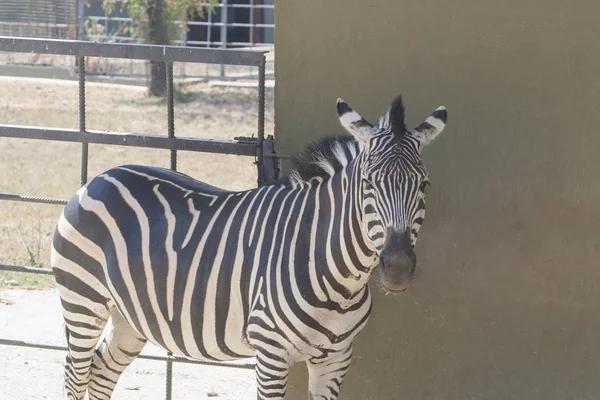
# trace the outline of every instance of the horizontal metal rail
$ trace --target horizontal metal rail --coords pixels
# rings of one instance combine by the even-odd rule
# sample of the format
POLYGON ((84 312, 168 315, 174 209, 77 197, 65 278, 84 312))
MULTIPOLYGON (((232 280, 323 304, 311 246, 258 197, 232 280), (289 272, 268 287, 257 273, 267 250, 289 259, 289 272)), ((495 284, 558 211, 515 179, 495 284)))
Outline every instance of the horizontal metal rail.
POLYGON ((18 272, 23 273, 27 273, 47 275, 53 275, 53 271, 50 268, 34 267, 19 266, 4 264, 0 264, 0 271, 18 272))
POLYGON ((16 194, 6 194, 0 193, 0 200, 5 200, 23 202, 41 203, 48 204, 65 205, 69 201, 66 199, 54 198, 34 196, 27 196, 16 194))
MULTIPOLYGON (((220 22, 196 21, 173 21, 173 23, 177 25, 216 26, 241 27, 249 27, 270 28, 274 28, 276 24, 262 23, 252 23, 230 22, 232 23, 220 22)), ((118 22, 133 23, 133 20, 131 18, 121 17, 106 17, 88 16, 85 18, 92 20, 101 20, 113 22, 118 22)), ((44 24, 40 24, 41 26, 45 26, 44 24)), ((19 23, 12 23, 15 24, 21 24, 19 23)))
POLYGON ((215 26, 219 27, 223 26, 230 27, 248 27, 265 28, 269 28, 274 29, 276 25, 272 24, 268 24, 256 23, 257 24, 249 23, 235 23, 237 22, 231 23, 216 22, 194 21, 189 21, 185 22, 181 21, 178 21, 177 24, 186 24, 190 26, 215 26))
POLYGON ((241 65, 263 67, 265 51, 249 50, 215 49, 174 46, 145 45, 141 44, 134 46, 117 43, 40 39, 0 37, 0 51, 43 54, 52 54, 76 56, 84 56, 114 58, 147 60, 156 61, 186 62, 218 64, 241 65))
MULTIPOLYGON (((225 5, 221 3, 212 5, 208 3, 205 3, 200 6, 207 9, 212 7, 217 8, 225 8, 223 7, 232 8, 242 8, 251 9, 274 10, 276 5, 242 4, 231 4, 229 3, 225 5)), ((123 17, 101 16, 90 16, 86 15, 86 19, 87 18, 98 20, 105 20, 128 21, 132 21, 131 17, 123 17)))
MULTIPOLYGON (((215 8, 221 8, 225 7, 230 8, 245 8, 266 9, 274 9, 276 5, 270 4, 272 5, 246 4, 232 4, 228 3, 228 4, 219 3, 214 5, 215 8)), ((201 6, 206 7, 208 7, 206 8, 213 6, 209 3, 206 3, 201 6)))
POLYGON ((65 29, 70 27, 70 24, 62 23, 49 23, 25 21, 24 22, 2 21, 0 21, 0 26, 22 26, 31 27, 54 28, 61 28, 65 29))
MULTIPOLYGON (((273 47, 273 43, 261 42, 233 42, 211 41, 203 40, 205 41, 185 40, 173 40, 172 43, 179 45, 200 45, 204 46, 213 45, 228 45, 244 47, 255 47, 259 46, 264 47, 273 47)), ((109 40, 119 41, 124 42, 133 42, 137 43, 137 39, 131 37, 123 36, 97 35, 91 34, 87 35, 88 39, 104 41, 109 40)))
POLYGON ((82 132, 77 129, 63 129, 0 124, 0 137, 47 140, 67 142, 101 144, 140 147, 162 149, 191 151, 248 156, 256 156, 256 143, 181 137, 170 138, 165 136, 144 134, 108 132, 89 130, 82 132))
MULTIPOLYGON (((165 356, 141 354, 136 358, 159 361, 169 361, 183 363, 231 368, 242 369, 254 369, 256 364, 250 363, 231 363, 195 360, 184 357, 174 356, 165 356)), ((65 346, 46 344, 40 344, 16 340, 6 339, 0 339, 0 345, 8 345, 22 347, 39 348, 49 350, 67 351, 69 349, 65 346)))

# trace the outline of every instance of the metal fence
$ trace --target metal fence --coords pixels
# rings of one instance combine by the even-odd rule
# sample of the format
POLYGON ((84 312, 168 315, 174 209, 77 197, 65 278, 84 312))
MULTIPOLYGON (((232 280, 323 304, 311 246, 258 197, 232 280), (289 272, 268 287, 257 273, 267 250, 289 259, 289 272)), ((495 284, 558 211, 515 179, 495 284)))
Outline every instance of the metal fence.
MULTIPOLYGON (((88 180, 88 143, 156 148, 170 150, 170 166, 174 171, 177 167, 177 154, 179 150, 250 156, 255 157, 258 173, 258 184, 262 185, 275 180, 277 176, 277 167, 276 156, 273 151, 273 136, 264 136, 265 90, 265 55, 259 51, 191 48, 183 47, 101 43, 76 41, 28 39, 0 37, 0 51, 68 55, 77 57, 79 84, 79 129, 59 129, 34 126, 21 126, 0 124, 0 137, 35 139, 82 143, 80 179, 83 186, 88 180), (256 138, 240 137, 230 141, 175 137, 174 112, 173 62, 182 62, 244 65, 258 67, 258 117, 256 138), (165 62, 167 67, 167 107, 168 131, 166 136, 128 133, 91 131, 86 129, 85 82, 85 60, 87 56, 158 61, 165 62)), ((171 399, 172 376, 172 362, 180 362, 241 368, 254 368, 252 363, 234 364, 198 361, 170 355, 166 356, 143 356, 139 358, 166 361, 167 365, 166 388, 166 400, 171 399)), ((30 196, 19 194, 0 193, 0 200, 19 201, 64 205, 68 200, 39 196, 30 196)), ((0 338, 0 345, 32 347, 55 350, 67 350, 65 346, 44 345, 0 338)), ((0 264, 0 270, 26 273, 53 274, 49 269, 0 264)))
MULTIPOLYGON (((132 36, 132 19, 118 8, 111 14, 102 6, 102 0, 0 0, 0 36, 45 38, 54 39, 73 39, 117 43, 139 43, 132 36)), ((215 4, 205 4, 203 16, 186 18, 173 22, 179 25, 186 25, 187 31, 182 36, 172 41, 173 45, 218 48, 250 48, 273 51, 274 37, 274 0, 220 0, 215 4)), ((174 77, 178 79, 224 79, 229 80, 250 79, 255 80, 259 77, 245 66, 221 64, 199 63, 193 68, 187 68, 184 63, 176 69, 174 77)), ((86 71, 87 76, 102 76, 111 78, 136 80, 149 78, 148 66, 138 60, 119 60, 111 59, 90 67, 86 71)), ((17 57, 0 55, 0 62, 9 64, 48 65, 61 68, 73 68, 58 57, 40 59, 26 55, 21 55, 17 57)), ((266 79, 274 79, 274 58, 271 53, 266 60, 266 79)))
POLYGON ((32 37, 42 38, 63 39, 75 38, 77 24, 76 9, 72 0, 0 0, 0 35, 5 36, 32 37))
MULTIPOLYGON (((275 0, 251 0, 246 4, 237 3, 233 0, 221 0, 216 4, 203 4, 203 17, 199 18, 174 21, 175 24, 187 26, 187 31, 183 36, 172 41, 174 45, 228 48, 252 48, 273 49, 275 24, 274 20, 275 0)), ((132 18, 119 12, 111 14, 104 9, 97 9, 89 11, 81 9, 78 16, 78 38, 88 40, 107 42, 128 43, 136 42, 136 38, 131 36, 132 18)), ((176 76, 182 78, 207 78, 218 77, 222 79, 257 79, 253 75, 236 66, 226 66, 222 63, 218 68, 212 69, 207 64, 203 72, 187 71, 183 67, 176 76)), ((120 72, 102 72, 104 76, 135 77, 147 75, 147 73, 133 72, 137 69, 130 63, 126 66, 120 66, 120 72)), ((266 66, 268 79, 274 79, 274 58, 268 56, 266 66)))
MULTIPOLYGON (((173 43, 179 45, 228 48, 233 47, 249 47, 264 46, 269 47, 273 46, 274 32, 275 27, 273 14, 275 8, 274 1, 270 4, 237 4, 227 0, 222 0, 217 4, 204 4, 204 16, 198 20, 185 20, 173 21, 177 24, 185 25, 189 28, 202 27, 206 29, 204 33, 205 38, 200 40, 189 38, 191 32, 178 39, 174 40, 173 43), (231 17, 232 13, 240 10, 248 11, 248 22, 241 22, 231 17), (246 40, 237 39, 231 35, 229 28, 244 30, 246 40)), ((105 11, 102 15, 92 15, 88 14, 80 15, 78 21, 80 34, 91 40, 100 41, 123 42, 131 42, 136 40, 128 33, 133 24, 132 17, 112 15, 105 11)))

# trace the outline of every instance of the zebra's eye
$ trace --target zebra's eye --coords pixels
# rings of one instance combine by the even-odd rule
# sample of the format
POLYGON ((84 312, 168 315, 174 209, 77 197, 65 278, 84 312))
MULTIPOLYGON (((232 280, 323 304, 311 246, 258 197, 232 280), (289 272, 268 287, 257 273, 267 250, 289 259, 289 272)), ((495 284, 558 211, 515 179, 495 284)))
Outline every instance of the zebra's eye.
POLYGON ((420 185, 420 190, 421 192, 425 192, 426 188, 426 187, 430 185, 430 182, 428 181, 422 181, 420 185))
POLYGON ((365 189, 371 189, 373 186, 372 182, 370 180, 363 178, 362 181, 363 185, 365 189))

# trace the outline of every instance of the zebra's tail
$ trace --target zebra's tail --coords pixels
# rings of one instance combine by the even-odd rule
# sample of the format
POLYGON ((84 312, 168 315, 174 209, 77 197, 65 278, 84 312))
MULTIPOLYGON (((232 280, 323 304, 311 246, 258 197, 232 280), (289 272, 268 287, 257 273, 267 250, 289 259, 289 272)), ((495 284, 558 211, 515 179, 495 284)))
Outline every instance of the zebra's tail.
POLYGON ((68 327, 64 321, 63 324, 63 325, 65 333, 66 342, 68 345, 70 337, 70 332, 68 328, 68 327))

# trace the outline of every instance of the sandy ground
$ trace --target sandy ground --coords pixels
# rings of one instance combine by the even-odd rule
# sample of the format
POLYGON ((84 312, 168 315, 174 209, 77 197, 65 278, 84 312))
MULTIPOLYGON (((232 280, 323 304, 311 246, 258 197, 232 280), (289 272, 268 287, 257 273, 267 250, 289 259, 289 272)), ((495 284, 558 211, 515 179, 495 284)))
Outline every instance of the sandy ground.
MULTIPOLYGON (((7 346, 0 345, 0 400, 11 400, 64 399, 62 390, 64 352, 58 351, 7 346)), ((0 338, 47 344, 66 345, 58 294, 53 288, 45 290, 12 290, 0 291, 0 338)), ((174 363, 173 400, 193 400, 211 399, 238 400, 255 398, 255 379, 253 370, 174 363)), ((113 398, 125 400, 143 400, 165 399, 165 376, 166 362, 145 360, 137 359, 121 377, 113 398)), ((161 349, 149 344, 142 353, 148 354, 166 354, 161 349)))

